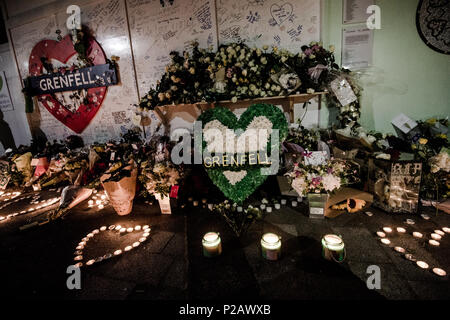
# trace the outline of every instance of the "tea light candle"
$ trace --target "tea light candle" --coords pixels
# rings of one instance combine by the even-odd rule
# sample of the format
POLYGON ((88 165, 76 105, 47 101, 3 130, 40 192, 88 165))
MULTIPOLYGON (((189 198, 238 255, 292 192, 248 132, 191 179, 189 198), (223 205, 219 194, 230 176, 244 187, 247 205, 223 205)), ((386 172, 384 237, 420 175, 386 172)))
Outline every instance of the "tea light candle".
POLYGON ((400 233, 406 233, 406 229, 402 227, 397 227, 397 232, 400 233))
POLYGON ((417 261, 416 263, 420 268, 424 269, 428 269, 429 267, 429 266, 426 262, 422 261, 417 261))
POLYGON ((261 243, 262 255, 265 259, 269 260, 274 261, 279 259, 281 254, 281 238, 277 235, 273 233, 267 233, 262 236, 261 243))
POLYGON ((194 201, 193 202, 193 206, 198 206, 199 202, 196 200, 194 201))
POLYGON ((267 213, 271 213, 272 211, 272 207, 266 207, 266 211, 267 213))
POLYGON ((380 239, 381 242, 386 245, 388 245, 392 242, 390 240, 386 238, 384 238, 380 239))
POLYGON ((202 200, 201 200, 203 204, 206 204, 207 203, 207 199, 206 198, 202 198, 202 200))
POLYGON ((322 255, 325 259, 340 262, 344 261, 345 257, 345 247, 342 238, 337 235, 332 234, 328 234, 323 237, 321 243, 322 241, 322 255))
POLYGON ((418 232, 413 232, 413 236, 416 238, 422 238, 423 237, 422 233, 418 232))
POLYGON ((406 223, 410 225, 416 224, 415 223, 415 221, 411 219, 406 219, 406 223))
POLYGON ((398 246, 394 248, 394 250, 400 253, 405 253, 406 250, 404 248, 400 247, 398 247, 398 246))
POLYGON ((429 244, 433 246, 439 246, 440 244, 438 241, 434 240, 429 240, 429 244))
POLYGON ((104 209, 104 205, 103 204, 99 204, 101 205, 98 205, 98 209, 101 209, 99 210, 104 209))
POLYGON ((292 207, 297 207, 297 201, 292 201, 291 205, 292 203, 292 207))
POLYGON ((192 202, 193 200, 192 196, 191 198, 190 196, 188 199, 189 202, 192 202))
POLYGON ((446 272, 442 269, 438 268, 433 268, 433 271, 436 275, 444 277, 445 275, 446 277, 446 272))
POLYGON ((442 236, 436 233, 432 233, 431 236, 432 239, 437 240, 441 240, 442 238, 442 236))
POLYGON ((434 230, 434 233, 439 234, 437 235, 444 236, 445 234, 446 233, 440 230, 434 230))
POLYGON ((393 231, 391 227, 383 227, 383 231, 387 233, 391 233, 393 231))
POLYGON ((281 205, 286 205, 287 204, 287 200, 285 199, 281 199, 281 205))
POLYGON ((91 207, 94 203, 94 201, 93 200, 89 200, 88 203, 91 207))
POLYGON ((213 232, 207 232, 203 237, 202 241, 203 251, 203 255, 206 257, 214 257, 220 255, 222 251, 221 239, 219 235, 219 233, 213 232))
POLYGON ((281 204, 277 203, 275 204, 274 205, 275 209, 278 210, 282 207, 279 205, 281 204))
POLYGON ((450 228, 447 227, 443 227, 442 230, 446 233, 450 233, 450 228))
POLYGON ((379 231, 376 233, 380 238, 383 238, 387 235, 383 232, 379 231))
POLYGON ((213 210, 214 204, 210 204, 212 203, 208 204, 208 208, 211 212, 213 210))

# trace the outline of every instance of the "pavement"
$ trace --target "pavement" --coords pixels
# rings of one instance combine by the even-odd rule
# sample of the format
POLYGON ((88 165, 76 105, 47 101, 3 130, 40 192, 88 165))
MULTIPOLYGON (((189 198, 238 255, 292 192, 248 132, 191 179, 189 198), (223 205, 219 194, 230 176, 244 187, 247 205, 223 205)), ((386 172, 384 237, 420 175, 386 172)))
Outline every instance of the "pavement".
MULTIPOLYGON (((110 205, 101 210, 89 208, 86 201, 73 209, 64 219, 24 231, 17 230, 39 212, 27 213, 0 222, 0 266, 2 289, 1 297, 28 299, 119 299, 190 300, 252 299, 265 300, 331 299, 335 300, 358 299, 402 299, 450 299, 449 277, 437 277, 430 269, 438 266, 450 273, 450 235, 446 234, 437 248, 428 245, 429 233, 446 226, 450 228, 450 215, 440 212, 437 216, 430 212, 431 220, 424 220, 418 215, 393 215, 374 208, 367 209, 374 214, 370 217, 363 213, 345 214, 333 219, 315 220, 307 218, 307 207, 304 203, 296 208, 285 206, 267 215, 264 220, 255 222, 244 236, 236 237, 223 218, 201 206, 195 207, 187 200, 185 209, 180 209, 181 199, 171 215, 161 215, 157 204, 151 205, 136 199, 131 215, 118 216, 110 205), (101 226, 120 225, 124 227, 150 225, 152 229, 148 240, 136 248, 119 256, 81 269, 81 290, 68 290, 66 283, 68 278, 67 267, 73 263, 75 247, 89 232, 101 226), (320 239, 329 233, 341 235, 345 243, 347 255, 345 262, 338 264, 322 258, 320 239), (261 235, 267 232, 274 232, 282 237, 282 255, 279 261, 269 261, 262 258, 260 248, 261 235), (221 256, 214 258, 202 257, 201 237, 208 231, 219 231, 222 241, 223 251, 221 256), (369 290, 366 283, 368 276, 367 267, 377 265, 381 271, 381 290, 369 290), (375 233, 386 226, 407 228, 406 234, 393 233, 388 236, 392 243, 388 246, 382 244, 375 233), (425 271, 392 249, 400 245, 431 266, 425 271), (421 231, 425 236, 423 240, 411 236, 413 231, 421 231), (415 225, 405 224, 407 218, 414 219, 415 225)), ((132 233, 121 236, 116 232, 105 231, 95 236, 86 246, 84 253, 86 260, 97 257, 137 241, 139 233, 132 233)), ((24 199, 1 210, 0 216, 30 208, 29 200, 24 199)), ((40 193, 42 199, 54 198, 59 193, 47 191, 40 193)), ((216 197, 212 191, 207 195, 210 199, 216 197)))

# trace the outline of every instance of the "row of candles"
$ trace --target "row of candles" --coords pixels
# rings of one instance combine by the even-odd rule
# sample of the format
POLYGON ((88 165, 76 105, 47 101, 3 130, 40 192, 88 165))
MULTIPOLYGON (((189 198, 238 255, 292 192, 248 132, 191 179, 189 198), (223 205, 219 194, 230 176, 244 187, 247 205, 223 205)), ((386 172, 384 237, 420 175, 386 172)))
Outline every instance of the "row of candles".
MULTIPOLYGON (((324 258, 338 262, 342 262, 345 258, 345 246, 341 237, 333 234, 327 234, 322 239, 322 254, 324 258)), ((274 261, 278 260, 281 256, 281 237, 273 233, 265 233, 262 237, 260 242, 261 246, 261 252, 264 259, 274 261)), ((221 255, 222 249, 221 239, 219 233, 213 232, 208 232, 202 237, 203 254, 206 258, 215 257, 221 255)))
MULTIPOLYGON (((428 240, 428 243, 433 246, 437 247, 440 245, 440 241, 446 233, 450 233, 450 228, 446 227, 443 227, 442 230, 437 229, 430 235, 431 239, 428 240)), ((405 248, 398 246, 394 246, 394 250, 399 253, 404 254, 406 259, 416 262, 417 266, 423 269, 429 269, 429 264, 424 261, 417 261, 411 254, 407 253, 405 248)), ((382 227, 383 231, 377 231, 376 233, 379 238, 381 243, 388 246, 391 244, 391 240, 387 239, 387 234, 392 234, 394 230, 392 227, 382 227)), ((446 271, 440 268, 435 268, 431 269, 435 274, 439 276, 446 276, 446 271)), ((411 234, 414 238, 421 239, 424 237, 423 233, 415 231, 411 234)), ((406 234, 407 230, 402 227, 397 227, 396 230, 399 234, 406 234)))
MULTIPOLYGON (((37 201, 38 198, 34 197, 30 204, 38 204, 37 206, 28 208, 27 210, 22 210, 22 211, 9 214, 6 216, 0 216, 0 221, 6 220, 11 218, 14 217, 25 214, 43 209, 45 209, 53 205, 59 201, 60 201, 60 197, 56 197, 45 200, 37 201)), ((31 196, 32 195, 25 197, 22 199, 30 198, 31 196)))
MULTIPOLYGON (((272 213, 272 207, 267 199, 262 199, 261 203, 259 207, 260 209, 264 211, 264 210, 268 213, 272 213)), ((282 199, 281 198, 280 203, 273 203, 273 208, 278 211, 281 207, 281 205, 287 205, 287 199, 282 199)), ((204 209, 207 206, 209 210, 213 211, 214 205, 215 204, 211 203, 207 203, 207 199, 203 198, 201 201, 203 205, 204 209)), ((297 197, 297 199, 291 201, 291 206, 293 207, 297 207, 298 203, 302 202, 302 198, 301 197, 297 197)), ((195 207, 199 206, 199 201, 195 200, 191 197, 189 197, 188 200, 195 207)), ((237 212, 243 212, 244 208, 241 206, 237 206, 236 208, 237 212)))

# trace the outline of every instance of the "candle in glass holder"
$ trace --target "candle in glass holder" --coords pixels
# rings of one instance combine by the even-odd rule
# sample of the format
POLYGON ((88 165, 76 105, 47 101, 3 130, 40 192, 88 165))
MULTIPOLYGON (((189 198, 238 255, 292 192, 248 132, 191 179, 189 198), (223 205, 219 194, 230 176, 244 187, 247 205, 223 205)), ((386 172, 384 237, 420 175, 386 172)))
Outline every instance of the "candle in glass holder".
POLYGON ((281 237, 273 233, 267 233, 262 236, 261 243, 262 255, 265 259, 274 261, 279 259, 281 254, 281 237))
POLYGON ((193 206, 198 206, 199 202, 196 200, 194 201, 193 202, 193 206))
POLYGON ((266 211, 267 213, 271 213, 272 211, 272 207, 268 206, 267 208, 266 206, 266 211))
POLYGON ((286 199, 281 199, 281 205, 286 205, 287 201, 286 199))
POLYGON ((221 239, 219 235, 219 233, 213 232, 209 232, 204 235, 202 240, 203 250, 203 255, 206 257, 214 257, 220 255, 222 251, 221 239))
POLYGON ((325 259, 334 261, 340 263, 344 261, 346 255, 345 252, 345 246, 343 241, 341 237, 337 235, 331 234, 327 234, 322 239, 322 255, 325 259))
POLYGON ((281 204, 277 203, 275 204, 274 205, 275 209, 278 210, 282 207, 279 205, 281 204))
POLYGON ((297 201, 292 201, 291 205, 292 203, 292 207, 297 207, 297 201))

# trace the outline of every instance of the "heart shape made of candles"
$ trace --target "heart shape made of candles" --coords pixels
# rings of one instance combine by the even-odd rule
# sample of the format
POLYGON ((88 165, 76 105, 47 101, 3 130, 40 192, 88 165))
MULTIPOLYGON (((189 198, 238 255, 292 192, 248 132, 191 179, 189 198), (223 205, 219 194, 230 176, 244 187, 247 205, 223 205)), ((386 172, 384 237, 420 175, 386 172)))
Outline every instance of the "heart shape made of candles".
POLYGON ((78 244, 74 253, 75 267, 89 266, 121 255, 125 252, 131 251, 133 249, 139 247, 141 243, 145 242, 150 234, 151 228, 147 225, 142 226, 138 225, 133 227, 126 228, 120 225, 110 225, 109 227, 103 226, 98 229, 96 229, 86 235, 78 244), (120 249, 112 250, 112 252, 105 253, 104 255, 88 260, 84 263, 81 261, 84 261, 83 251, 87 245, 90 240, 102 232, 113 232, 117 234, 126 234, 134 232, 142 232, 142 236, 140 236, 138 241, 136 241, 129 245, 124 246, 124 248, 120 249))

